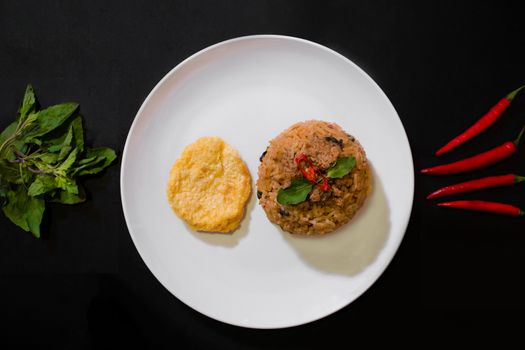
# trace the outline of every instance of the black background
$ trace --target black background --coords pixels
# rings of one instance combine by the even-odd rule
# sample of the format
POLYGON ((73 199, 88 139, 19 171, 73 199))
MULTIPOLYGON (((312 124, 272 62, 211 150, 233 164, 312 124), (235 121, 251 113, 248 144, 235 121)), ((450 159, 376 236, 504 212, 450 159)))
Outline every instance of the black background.
MULTIPOLYGON (((362 67, 385 91, 400 115, 411 144, 416 169, 461 158, 514 138, 525 121, 525 96, 519 96, 497 124, 478 138, 439 159, 432 155, 435 150, 485 112, 504 95, 525 82, 525 24, 519 3, 348 1, 307 2, 294 1, 1 1, 0 6, 0 128, 4 128, 14 117, 26 84, 32 82, 43 106, 70 100, 81 104, 89 144, 109 146, 121 154, 127 133, 139 106, 156 83, 174 66, 196 51, 223 40, 251 34, 284 34, 312 40, 338 51, 362 67)), ((0 217, 0 341, 9 344, 48 344, 56 348, 80 349, 103 348, 113 345, 168 345, 172 348, 211 348, 242 349, 327 347, 331 342, 361 338, 366 330, 381 332, 387 328, 438 330, 445 326, 458 330, 501 324, 515 316, 523 317, 525 288, 521 284, 525 262, 524 219, 503 217, 438 208, 424 198, 432 189, 471 177, 475 174, 440 177, 416 176, 414 207, 406 235, 396 257, 381 278, 359 299, 341 311, 316 322, 290 329, 267 331, 238 328, 209 319, 188 308, 165 290, 146 268, 129 237, 120 204, 119 165, 114 165, 101 175, 85 180, 90 200, 81 206, 47 206, 43 239, 36 240, 0 217)), ((521 185, 461 196, 503 201, 525 208, 525 186, 521 185)), ((525 174, 525 144, 511 159, 489 169, 477 172, 475 176, 513 172, 525 174)), ((371 343, 382 341, 380 337, 366 338, 371 343)))

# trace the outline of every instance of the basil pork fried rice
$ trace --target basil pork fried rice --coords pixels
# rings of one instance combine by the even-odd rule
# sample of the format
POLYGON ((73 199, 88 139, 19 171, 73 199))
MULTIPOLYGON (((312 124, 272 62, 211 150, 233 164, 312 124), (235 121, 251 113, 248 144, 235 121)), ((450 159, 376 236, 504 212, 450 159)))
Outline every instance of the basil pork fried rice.
POLYGON ((348 222, 355 214, 363 204, 371 189, 371 172, 367 161, 365 152, 357 140, 352 136, 348 134, 337 124, 321 121, 312 120, 296 123, 269 142, 269 146, 261 157, 261 163, 258 170, 257 193, 260 204, 264 209, 269 220, 288 232, 307 235, 328 233, 348 222), (277 202, 277 195, 280 189, 288 188, 293 179, 303 178, 294 159, 299 154, 306 154, 320 172, 327 171, 339 158, 353 156, 356 160, 355 165, 349 173, 341 178, 335 179, 329 179, 329 190, 323 191, 319 185, 315 186, 303 203, 289 205, 283 205, 277 202))

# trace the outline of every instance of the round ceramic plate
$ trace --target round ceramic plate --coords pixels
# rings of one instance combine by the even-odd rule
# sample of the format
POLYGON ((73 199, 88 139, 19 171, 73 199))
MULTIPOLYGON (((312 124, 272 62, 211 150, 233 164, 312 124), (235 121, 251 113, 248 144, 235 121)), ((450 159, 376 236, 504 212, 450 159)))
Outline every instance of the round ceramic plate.
POLYGON ((297 38, 268 35, 256 35, 225 41, 200 51, 178 65, 161 80, 146 99, 137 114, 128 135, 122 159, 121 198, 128 229, 139 253, 156 278, 177 298, 199 312, 226 323, 253 328, 279 328, 303 324, 326 316, 348 305, 372 285, 389 264, 402 240, 411 212, 414 185, 412 156, 404 129, 394 108, 377 84, 359 67, 343 56, 321 45, 297 38), (351 222, 335 232, 321 237, 305 237, 290 235, 268 221, 255 196, 255 185, 240 228, 232 234, 195 233, 171 211, 165 192, 170 168, 185 146, 204 136, 218 136, 237 149, 249 168, 255 184, 260 156, 270 140, 295 122, 316 119, 336 122, 361 142, 372 166, 374 180, 372 193, 363 207, 351 222))

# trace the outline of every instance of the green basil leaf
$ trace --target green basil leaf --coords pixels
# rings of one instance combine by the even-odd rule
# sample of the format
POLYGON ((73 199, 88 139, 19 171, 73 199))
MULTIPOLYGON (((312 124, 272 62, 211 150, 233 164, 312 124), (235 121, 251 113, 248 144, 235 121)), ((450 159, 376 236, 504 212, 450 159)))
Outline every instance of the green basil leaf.
POLYGON ((0 134, 0 145, 3 145, 5 141, 13 135, 16 131, 18 123, 17 122, 13 122, 7 126, 0 134))
POLYGON ((78 154, 78 150, 76 147, 68 156, 57 168, 57 172, 60 174, 66 174, 70 169, 74 163, 78 154))
POLYGON ((55 202, 63 204, 69 204, 67 205, 77 204, 85 201, 86 200, 86 196, 84 188, 80 185, 78 185, 78 194, 73 194, 68 192, 64 190, 60 190, 56 192, 52 198, 50 200, 51 202, 55 202))
MULTIPOLYGON (((0 176, 0 198, 5 198, 10 188, 8 183, 2 180, 1 174, 0 176)), ((2 205, 3 201, 0 201, 0 206, 2 205)))
POLYGON ((64 145, 61 149, 59 154, 58 155, 58 161, 60 161, 67 157, 71 154, 72 148, 72 146, 68 145, 64 145))
POLYGON ((36 97, 33 89, 32 87, 29 83, 26 88, 22 103, 19 109, 17 118, 17 122, 21 122, 20 123, 24 121, 28 115, 36 109, 36 97))
POLYGON ((28 196, 26 190, 23 186, 18 186, 17 190, 10 190, 7 194, 7 203, 2 208, 4 213, 12 222, 26 231, 31 232, 36 238, 40 238, 40 225, 45 208, 45 204, 44 199, 28 196))
POLYGON ((100 157, 92 156, 92 157, 81 159, 82 160, 78 161, 77 166, 79 166, 92 165, 96 159, 96 163, 97 162, 106 158, 104 157, 100 157))
POLYGON ((23 154, 26 154, 28 150, 29 146, 29 145, 24 142, 24 141, 17 138, 15 138, 11 145, 8 149, 6 154, 4 155, 5 159, 11 160, 12 161, 16 159, 15 152, 15 150, 23 154))
POLYGON ((34 197, 48 192, 56 188, 55 182, 55 178, 53 176, 45 175, 37 175, 35 179, 31 184, 28 189, 28 195, 34 197))
MULTIPOLYGON (((10 189, 10 182, 6 177, 4 173, 4 171, 2 167, 0 167, 0 197, 5 198, 7 195, 7 193, 10 189)), ((3 162, 2 159, 1 161, 0 159, 0 166, 3 162)), ((3 201, 0 201, 0 206, 2 205, 3 201)))
POLYGON ((73 131, 71 125, 69 125, 65 132, 62 133, 59 137, 44 141, 43 146, 47 146, 47 150, 50 152, 58 152, 62 150, 64 146, 70 146, 73 139, 73 131))
POLYGON ((83 149, 84 143, 82 124, 82 120, 80 116, 77 116, 69 122, 65 122, 59 127, 43 136, 42 135, 43 144, 49 152, 62 152, 62 160, 72 148, 78 148, 80 153, 83 149), (65 151, 64 148, 68 148, 65 151))
POLYGON ((307 197, 312 190, 314 185, 304 178, 292 180, 290 186, 284 189, 279 189, 277 196, 277 202, 283 205, 291 205, 300 203, 306 200, 307 197))
POLYGON ((9 163, 0 159, 0 176, 2 180, 3 181, 15 184, 19 184, 20 182, 20 172, 19 165, 17 164, 9 163))
POLYGON ((54 184, 56 187, 68 192, 69 193, 74 194, 78 194, 78 188, 77 184, 75 180, 70 178, 61 176, 57 176, 54 180, 54 184))
POLYGON ((13 122, 4 129, 0 135, 0 159, 5 159, 14 160, 14 156, 10 147, 16 140, 12 138, 16 131, 18 126, 18 122, 13 122))
POLYGON ((89 170, 98 168, 99 167, 96 165, 101 165, 105 162, 106 158, 101 156, 99 157, 95 157, 85 158, 81 160, 76 164, 76 168, 74 169, 72 175, 76 175, 84 170, 89 171, 89 170))
POLYGON ((82 123, 82 118, 81 116, 77 116, 72 120, 71 125, 74 137, 74 145, 81 153, 84 149, 84 133, 82 123))
POLYGON ((331 178, 341 178, 345 176, 351 172, 356 163, 355 157, 351 156, 349 157, 343 157, 338 159, 326 172, 326 177, 331 178))
POLYGON ((79 176, 95 174, 101 171, 112 163, 116 158, 116 154, 112 149, 105 147, 95 148, 87 149, 85 156, 85 159, 96 157, 93 161, 84 164, 73 171, 73 175, 77 175, 79 176))
POLYGON ((55 153, 51 153, 47 152, 48 153, 43 153, 39 155, 38 155, 34 158, 37 158, 43 162, 44 162, 50 165, 57 163, 59 159, 59 154, 55 153))
POLYGON ((35 142, 35 138, 47 134, 58 127, 76 111, 78 107, 78 103, 62 103, 64 104, 55 105, 39 111, 37 112, 35 121, 28 126, 28 130, 24 135, 24 142, 33 142, 38 143, 38 141, 35 142))
MULTIPOLYGON (((17 125, 17 133, 15 138, 11 142, 12 146, 19 151, 23 153, 26 153, 28 146, 27 142, 28 138, 26 135, 33 130, 37 129, 36 120, 39 114, 35 113, 30 113, 23 122, 17 125)), ((33 143, 40 144, 36 138, 33 143)))
POLYGON ((34 174, 28 171, 26 167, 21 163, 11 163, 4 161, 0 160, 0 176, 4 182, 8 182, 14 184, 28 184, 33 181, 34 174))

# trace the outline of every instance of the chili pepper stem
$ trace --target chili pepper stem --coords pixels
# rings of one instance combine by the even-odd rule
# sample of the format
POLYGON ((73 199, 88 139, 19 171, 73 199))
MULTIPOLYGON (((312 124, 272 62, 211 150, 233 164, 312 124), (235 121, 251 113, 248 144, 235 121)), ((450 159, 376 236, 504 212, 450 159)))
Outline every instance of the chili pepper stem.
POLYGON ((507 100, 512 101, 520 91, 524 88, 525 88, 525 85, 523 85, 508 94, 506 97, 507 100))
POLYGON ((524 182, 525 180, 525 176, 523 176, 515 175, 515 182, 517 183, 524 182))
POLYGON ((520 142, 525 131, 525 126, 523 126, 518 136, 513 142, 516 147, 518 146, 520 142))
POLYGON ((525 216, 525 211, 521 210, 518 215, 519 216, 525 216))

